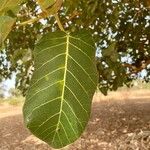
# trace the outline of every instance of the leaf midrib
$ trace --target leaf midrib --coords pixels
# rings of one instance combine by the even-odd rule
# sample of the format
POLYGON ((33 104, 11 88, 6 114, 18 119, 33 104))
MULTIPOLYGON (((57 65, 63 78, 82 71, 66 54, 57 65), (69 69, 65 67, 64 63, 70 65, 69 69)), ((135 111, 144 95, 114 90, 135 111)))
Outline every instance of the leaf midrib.
POLYGON ((63 85, 62 94, 61 99, 61 103, 60 108, 58 121, 57 125, 53 138, 52 143, 54 141, 57 131, 59 131, 59 127, 61 123, 60 119, 61 121, 61 115, 63 112, 63 106, 64 98, 65 90, 66 82, 67 68, 68 64, 69 52, 69 40, 70 36, 68 33, 66 36, 66 50, 65 55, 66 53, 65 60, 64 73, 63 82, 64 80, 63 85))

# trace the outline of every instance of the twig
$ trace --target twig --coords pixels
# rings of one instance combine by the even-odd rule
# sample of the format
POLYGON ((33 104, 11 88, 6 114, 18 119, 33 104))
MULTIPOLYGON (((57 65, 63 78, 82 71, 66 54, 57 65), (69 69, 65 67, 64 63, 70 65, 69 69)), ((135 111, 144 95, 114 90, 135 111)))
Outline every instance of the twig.
POLYGON ((40 20, 41 19, 42 19, 41 15, 40 17, 34 18, 23 22, 19 24, 18 25, 18 26, 22 26, 36 22, 40 20))
MULTIPOLYGON (((57 14, 58 11, 60 10, 61 7, 63 2, 63 0, 58 0, 53 5, 45 9, 45 10, 42 10, 42 13, 39 14, 38 17, 34 18, 34 19, 30 19, 30 20, 20 23, 18 26, 22 26, 30 23, 33 23, 40 20, 40 19, 43 19, 51 15, 53 15, 55 16, 55 14, 57 14)), ((58 19, 59 19, 58 16, 54 18, 57 18, 56 20, 57 20, 58 23, 60 24, 60 21, 57 20, 58 19)))
POLYGON ((59 18, 58 14, 54 14, 54 16, 61 31, 65 31, 63 27, 59 18))

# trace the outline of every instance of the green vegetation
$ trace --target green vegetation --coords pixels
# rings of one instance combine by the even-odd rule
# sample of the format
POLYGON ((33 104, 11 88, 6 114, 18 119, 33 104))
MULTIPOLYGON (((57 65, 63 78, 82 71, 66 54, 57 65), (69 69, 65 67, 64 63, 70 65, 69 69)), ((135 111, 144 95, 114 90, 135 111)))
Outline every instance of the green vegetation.
POLYGON ((1 91, 2 95, 1 93, 2 96, 0 98, 0 103, 1 105, 6 104, 12 105, 15 106, 22 105, 24 103, 24 99, 22 95, 20 90, 13 88, 11 88, 8 92, 10 96, 9 97, 5 97, 4 92, 5 94, 6 90, 5 92, 2 86, 0 89, 2 92, 1 91))
POLYGON ((23 105, 24 101, 24 98, 20 96, 21 97, 11 97, 3 99, 0 99, 0 105, 8 104, 9 105, 18 106, 23 105))
POLYGON ((0 99, 0 105, 2 105, 4 101, 5 100, 0 99))
POLYGON ((29 89, 26 96, 26 100, 23 109, 26 124, 31 131, 37 136, 54 147, 59 148, 68 144, 68 141, 73 142, 80 136, 87 123, 90 116, 90 110, 92 98, 96 88, 97 84, 96 68, 94 62, 95 53, 95 49, 94 44, 92 38, 89 33, 84 31, 80 31, 80 32, 72 34, 61 32, 50 33, 44 36, 39 42, 36 47, 34 52, 35 60, 35 71, 33 75, 29 89), (47 122, 47 117, 48 113, 51 121, 51 123, 47 122), (29 122, 29 118, 34 118, 36 113, 36 127, 35 124, 35 120, 31 119, 29 122), (44 112, 41 119, 41 111, 44 107, 44 112), (47 136, 47 133, 50 133, 53 132, 52 136, 47 136), (40 128, 40 132, 36 129, 38 125, 40 128), (47 127, 48 132, 44 132, 47 127), (32 106, 30 103, 32 100, 32 106), (43 126, 42 125, 43 122, 45 122, 43 126), (54 106, 59 106, 55 108, 54 106), (78 89, 78 92, 75 90, 78 89), (43 134, 39 133, 42 132, 43 134))
POLYGON ((6 100, 8 104, 15 106, 18 106, 23 104, 24 102, 24 98, 20 97, 16 97, 18 98, 10 98, 6 100))

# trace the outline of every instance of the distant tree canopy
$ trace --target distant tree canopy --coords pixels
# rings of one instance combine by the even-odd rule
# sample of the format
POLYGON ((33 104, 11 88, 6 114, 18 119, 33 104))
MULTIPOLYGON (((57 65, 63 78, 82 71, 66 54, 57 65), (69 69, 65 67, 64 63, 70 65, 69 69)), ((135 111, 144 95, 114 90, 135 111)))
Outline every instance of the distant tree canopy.
POLYGON ((21 92, 19 90, 14 88, 10 88, 9 92, 11 96, 16 97, 17 97, 21 96, 21 92))
MULTIPOLYGON (((147 76, 145 77, 145 81, 150 82, 150 9, 150 0, 77 0, 65 0, 60 10, 58 11, 61 22, 65 30, 73 32, 83 28, 88 30, 92 33, 97 49, 97 67, 99 74, 99 88, 105 95, 108 89, 113 90, 117 90, 118 87, 125 85, 129 86, 132 80, 137 78, 137 77, 144 68, 147 72, 147 76)), ((17 74, 16 86, 24 92, 27 88, 31 78, 34 64, 33 59, 32 52, 38 39, 43 35, 49 32, 53 32, 59 29, 54 17, 43 15, 42 18, 40 15, 41 10, 35 0, 22 0, 23 4, 16 14, 16 9, 0 8, 0 13, 16 19, 9 34, 5 40, 0 40, 3 42, 0 54, 0 78, 10 78, 13 72, 17 74), (21 25, 24 22, 40 16, 41 19, 29 24, 21 25), (2 10, 5 9, 5 12, 2 10)), ((5 29, 3 27, 0 32, 5 29)))
POLYGON ((4 98, 6 96, 4 94, 5 90, 4 86, 0 84, 0 98, 4 98))

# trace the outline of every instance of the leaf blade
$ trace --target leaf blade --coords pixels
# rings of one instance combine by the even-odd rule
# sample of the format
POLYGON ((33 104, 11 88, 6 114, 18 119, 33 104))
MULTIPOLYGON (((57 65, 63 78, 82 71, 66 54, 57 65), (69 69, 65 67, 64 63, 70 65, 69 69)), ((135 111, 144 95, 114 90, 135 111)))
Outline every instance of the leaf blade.
POLYGON ((56 1, 57 0, 37 0, 38 4, 40 5, 43 10, 45 10, 53 5, 56 1))
POLYGON ((12 18, 8 16, 0 16, 0 45, 2 45, 2 44, 11 30, 13 25, 14 24, 16 19, 12 18))
POLYGON ((55 33, 51 33, 41 39, 35 50, 35 71, 32 79, 31 84, 26 97, 26 101, 23 109, 25 121, 26 124, 31 131, 35 135, 49 144, 53 147, 58 148, 63 147, 73 142, 80 136, 84 129, 88 121, 90 115, 91 101, 94 92, 96 88, 97 79, 96 68, 94 64, 95 54, 95 50, 94 43, 91 36, 86 32, 81 32, 77 34, 67 34, 63 32, 59 32, 55 33), (38 117, 44 112, 43 118, 38 117))
POLYGON ((17 13, 17 12, 19 9, 19 5, 26 0, 12 0, 14 1, 10 0, 1 0, 0 3, 0 13, 4 13, 8 11, 8 10, 12 10, 13 12, 17 13))

